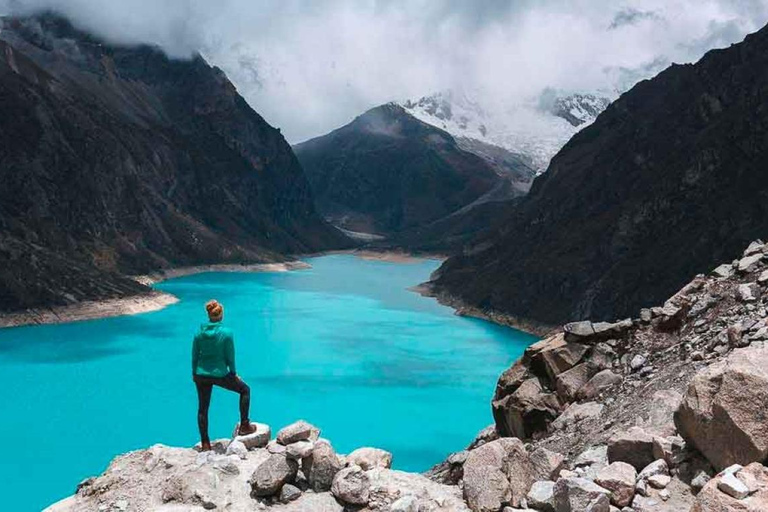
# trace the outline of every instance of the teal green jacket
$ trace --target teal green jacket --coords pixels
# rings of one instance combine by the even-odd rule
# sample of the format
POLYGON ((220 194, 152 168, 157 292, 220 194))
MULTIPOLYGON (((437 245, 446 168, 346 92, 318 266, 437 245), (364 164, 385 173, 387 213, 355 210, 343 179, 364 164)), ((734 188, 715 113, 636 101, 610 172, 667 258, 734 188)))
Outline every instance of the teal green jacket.
POLYGON ((194 375, 214 377, 223 377, 230 373, 236 373, 233 335, 231 330, 218 322, 208 322, 200 326, 200 331, 194 336, 192 351, 192 370, 194 375))

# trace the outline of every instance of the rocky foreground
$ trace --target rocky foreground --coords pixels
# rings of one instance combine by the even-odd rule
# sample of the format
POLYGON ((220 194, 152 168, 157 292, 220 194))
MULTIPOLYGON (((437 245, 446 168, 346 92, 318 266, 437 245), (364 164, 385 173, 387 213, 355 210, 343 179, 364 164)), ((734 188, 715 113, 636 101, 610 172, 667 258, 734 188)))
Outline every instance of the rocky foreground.
POLYGON ((178 511, 182 510, 371 511, 421 512, 436 511, 511 512, 518 509, 546 512, 768 512, 768 348, 768 243, 752 242, 739 260, 715 268, 709 276, 699 275, 660 307, 641 310, 637 318, 610 323, 574 322, 528 348, 522 358, 500 376, 492 403, 495 423, 482 431, 467 449, 456 453, 424 475, 391 470, 392 455, 376 448, 362 448, 345 456, 337 454, 315 427, 300 421, 281 430, 273 441, 265 424, 252 436, 219 441, 214 452, 159 446, 118 457, 102 476, 82 482, 74 496, 49 508, 49 512, 132 510, 178 511))

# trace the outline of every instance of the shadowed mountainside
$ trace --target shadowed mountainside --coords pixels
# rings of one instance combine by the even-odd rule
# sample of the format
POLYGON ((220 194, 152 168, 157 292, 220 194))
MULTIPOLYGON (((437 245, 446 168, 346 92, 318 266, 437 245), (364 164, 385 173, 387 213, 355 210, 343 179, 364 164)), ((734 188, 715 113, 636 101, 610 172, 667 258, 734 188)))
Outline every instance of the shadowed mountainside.
POLYGON ((51 14, 34 18, 3 18, 0 34, 0 196, 0 310, 14 310, 141 293, 147 289, 124 276, 172 266, 281 260, 286 255, 347 246, 349 241, 315 212, 311 190, 299 163, 278 129, 271 127, 249 107, 220 69, 208 65, 199 55, 189 60, 170 60, 157 49, 147 46, 125 47, 109 45, 73 28, 67 21, 51 14))
POLYGON ((328 134, 300 144, 294 148, 312 184, 319 210, 334 223, 347 229, 384 235, 391 235, 434 223, 471 204, 502 200, 526 193, 533 171, 526 181, 509 171, 510 163, 499 158, 494 162, 464 150, 450 134, 418 120, 398 105, 391 103, 371 109, 347 125, 328 134))
POLYGON ((504 227, 472 250, 451 258, 439 270, 432 285, 433 292, 477 308, 497 311, 549 325, 586 317, 602 319, 626 316, 641 306, 657 303, 679 288, 689 276, 710 270, 720 261, 736 257, 741 246, 765 234, 768 223, 768 175, 765 171, 768 137, 768 27, 727 49, 711 51, 695 65, 673 65, 652 80, 641 82, 606 109, 593 124, 574 136, 552 161, 547 173, 535 181, 530 194, 506 216, 504 227))

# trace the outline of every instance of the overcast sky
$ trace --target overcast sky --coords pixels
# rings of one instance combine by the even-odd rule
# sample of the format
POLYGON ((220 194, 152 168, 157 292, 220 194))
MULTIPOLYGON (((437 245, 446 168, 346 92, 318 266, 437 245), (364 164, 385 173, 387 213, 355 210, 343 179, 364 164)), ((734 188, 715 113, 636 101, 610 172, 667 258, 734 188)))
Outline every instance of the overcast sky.
POLYGON ((534 0, 416 0, 398 1, 350 0, 343 1, 237 0, 0 0, 0 12, 21 12, 50 7, 70 17, 75 23, 117 43, 156 43, 172 56, 185 57, 199 51, 212 63, 224 69, 250 104, 293 143, 333 130, 369 108, 388 101, 415 98, 444 89, 472 90, 488 106, 537 95, 545 86, 569 91, 616 90, 659 71, 671 62, 694 62, 708 49, 727 46, 768 23, 768 0, 584 0, 562 1, 534 0))

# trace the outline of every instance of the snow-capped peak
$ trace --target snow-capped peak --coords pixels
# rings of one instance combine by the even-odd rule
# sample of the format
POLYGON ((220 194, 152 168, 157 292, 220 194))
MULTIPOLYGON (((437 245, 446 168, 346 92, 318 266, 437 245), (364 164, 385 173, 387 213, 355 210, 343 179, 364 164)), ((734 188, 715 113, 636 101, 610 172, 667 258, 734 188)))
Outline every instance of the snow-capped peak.
POLYGON ((530 158, 539 172, 543 172, 554 154, 578 131, 589 124, 606 108, 610 101, 606 95, 589 93, 564 93, 550 88, 535 97, 505 101, 483 102, 479 99, 483 94, 474 95, 465 91, 446 90, 415 100, 409 100, 399 103, 409 112, 420 120, 445 130, 455 136, 478 140, 530 158))

